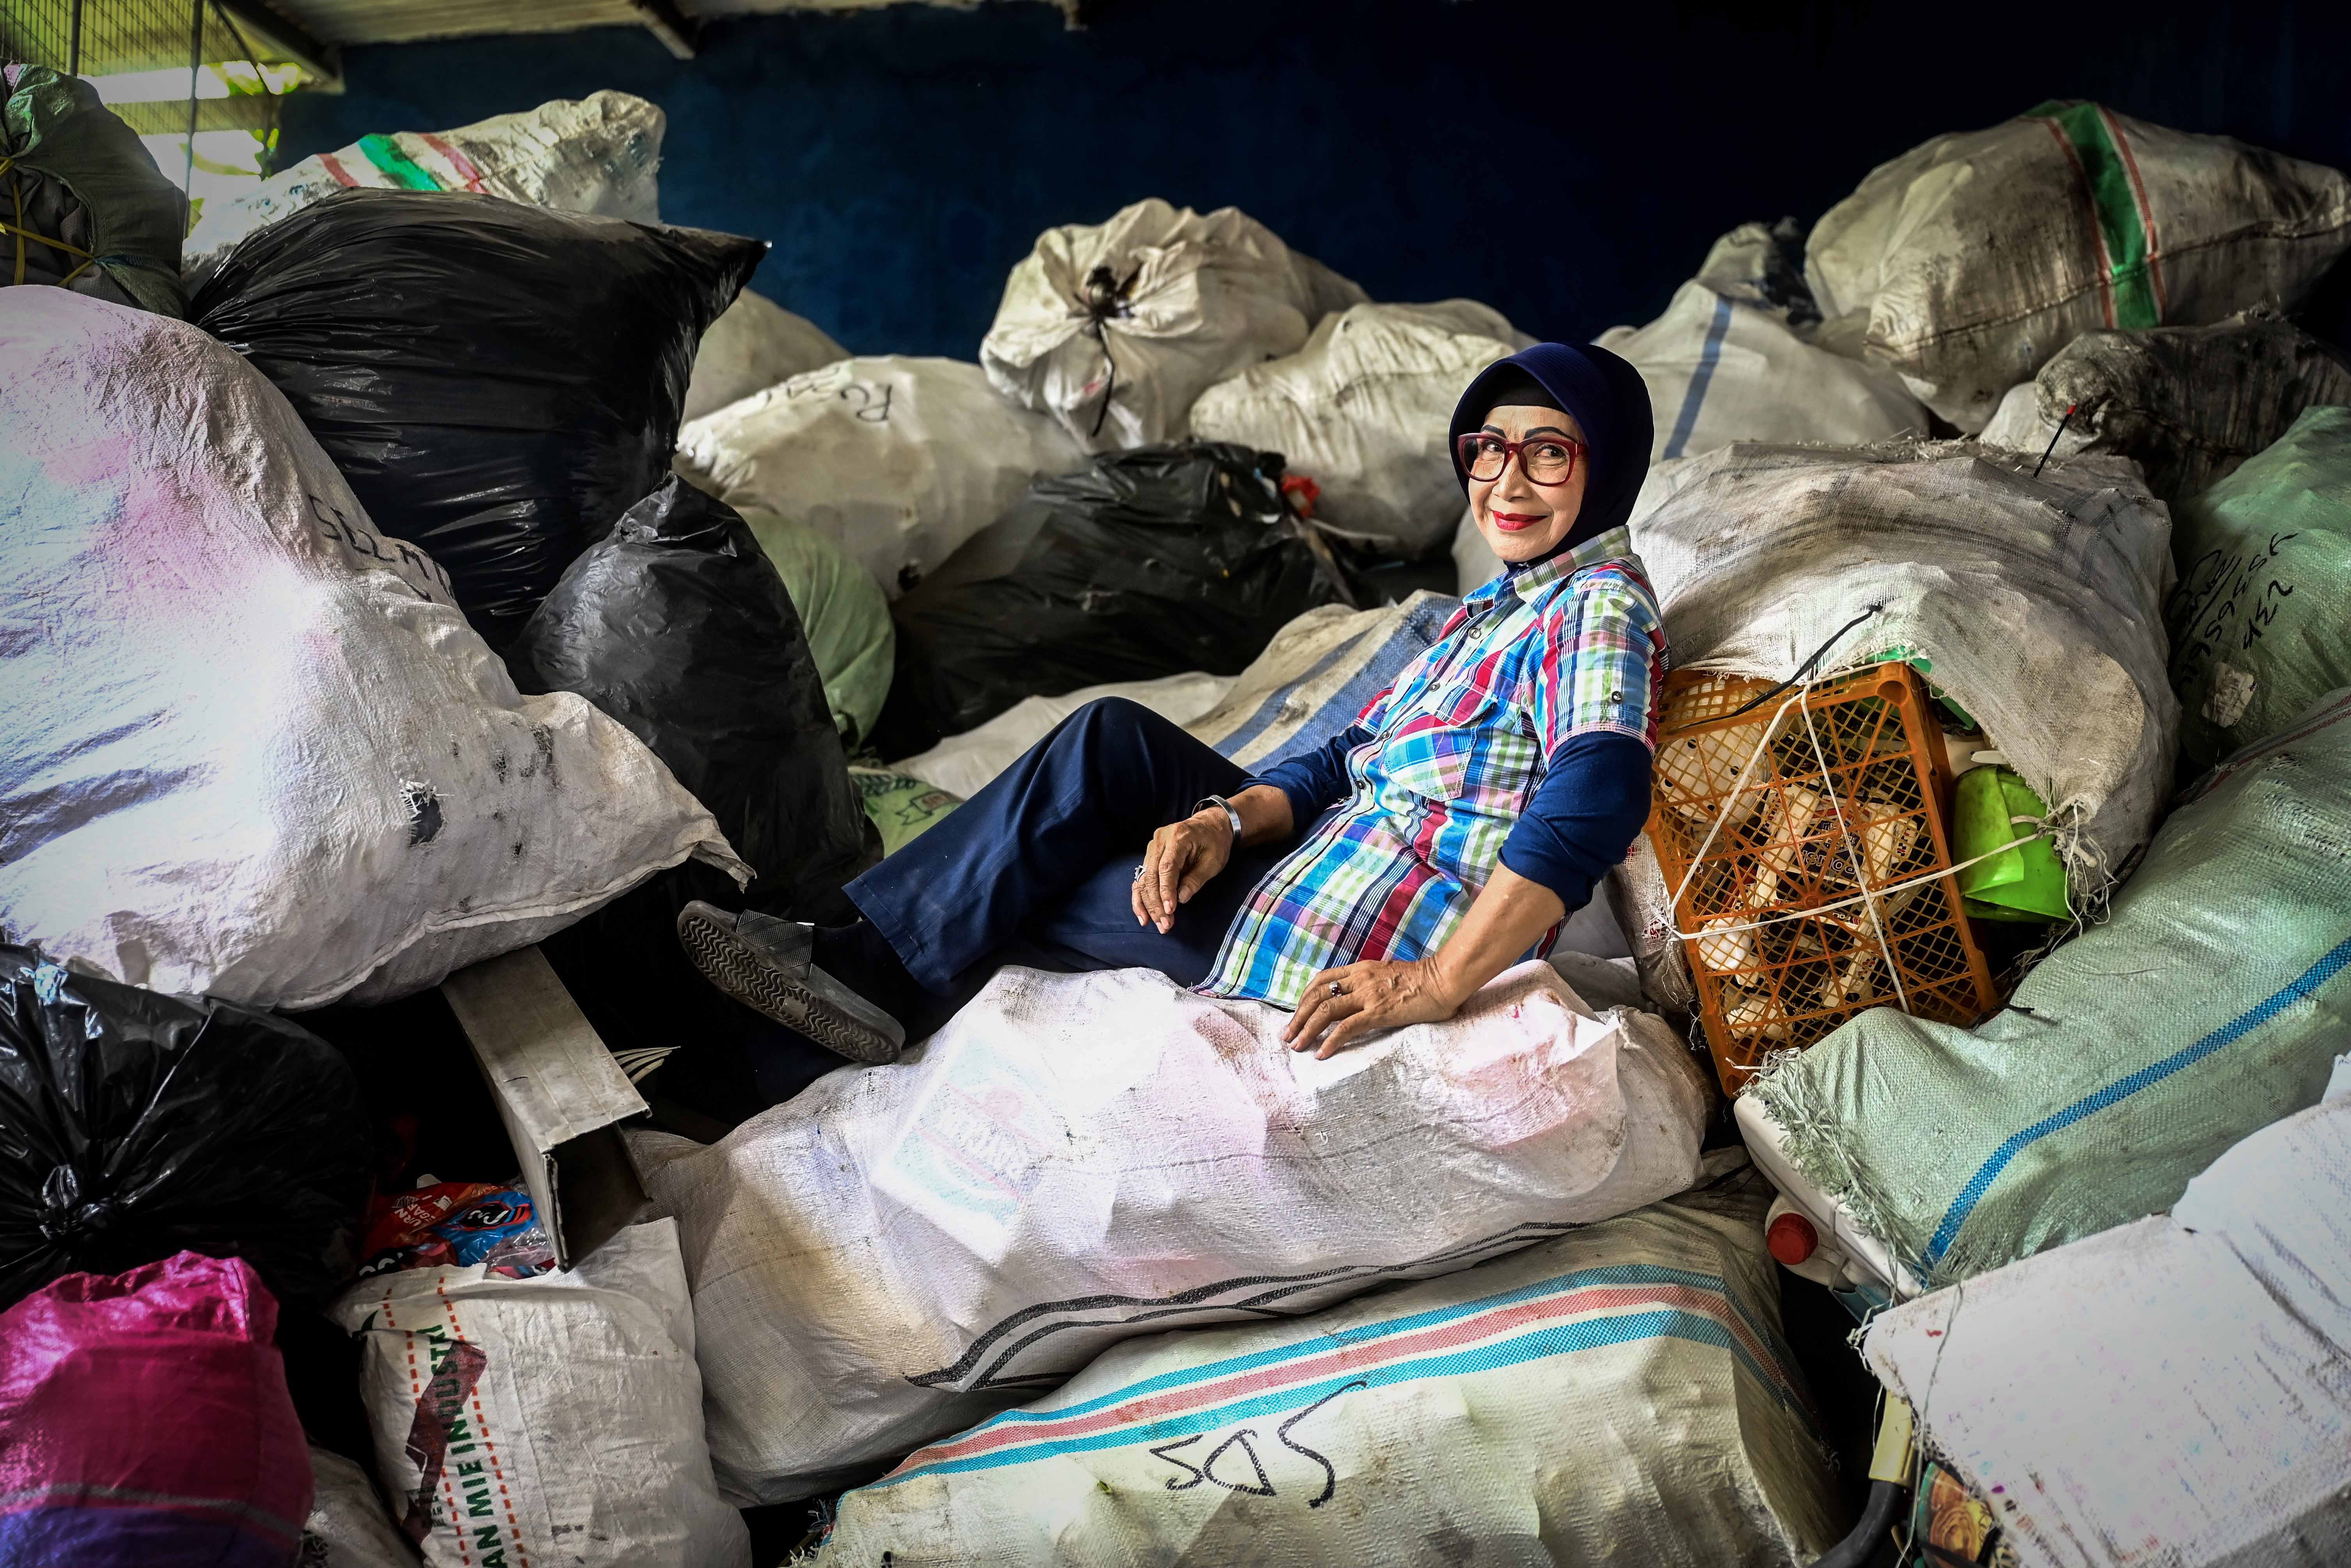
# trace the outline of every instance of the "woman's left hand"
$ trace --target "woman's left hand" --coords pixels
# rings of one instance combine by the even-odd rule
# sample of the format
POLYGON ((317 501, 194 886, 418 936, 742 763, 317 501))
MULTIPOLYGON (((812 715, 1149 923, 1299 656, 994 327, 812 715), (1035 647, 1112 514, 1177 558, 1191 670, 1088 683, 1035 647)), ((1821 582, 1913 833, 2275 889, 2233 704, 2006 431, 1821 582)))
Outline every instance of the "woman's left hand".
POLYGON ((1294 1051, 1316 1049, 1317 1060, 1326 1059, 1357 1038, 1376 1030, 1447 1019, 1457 1011, 1461 1000, 1444 987, 1433 963, 1426 958, 1410 962, 1365 961, 1321 971, 1310 984, 1282 1037, 1294 1051))

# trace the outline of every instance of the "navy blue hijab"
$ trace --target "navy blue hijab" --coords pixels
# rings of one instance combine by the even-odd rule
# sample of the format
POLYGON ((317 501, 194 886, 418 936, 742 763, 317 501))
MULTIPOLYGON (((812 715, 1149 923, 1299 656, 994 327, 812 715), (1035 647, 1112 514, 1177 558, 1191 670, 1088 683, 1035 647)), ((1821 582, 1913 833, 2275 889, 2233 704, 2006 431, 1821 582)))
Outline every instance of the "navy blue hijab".
POLYGON ((1654 434, 1646 386, 1631 363, 1598 346, 1541 342, 1489 366, 1475 378, 1458 402, 1447 444, 1466 496, 1468 482, 1458 452, 1458 436, 1480 429, 1498 395, 1531 378, 1584 432, 1589 468, 1581 511, 1566 536, 1542 559, 1626 523, 1647 471, 1654 434))

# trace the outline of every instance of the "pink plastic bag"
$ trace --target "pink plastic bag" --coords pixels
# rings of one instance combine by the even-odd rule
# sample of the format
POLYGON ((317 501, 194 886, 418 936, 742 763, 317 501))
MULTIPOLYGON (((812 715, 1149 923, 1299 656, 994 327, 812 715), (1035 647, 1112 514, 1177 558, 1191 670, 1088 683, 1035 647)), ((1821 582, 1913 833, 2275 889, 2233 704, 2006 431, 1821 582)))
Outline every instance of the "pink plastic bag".
POLYGON ((246 1262, 185 1253, 112 1277, 77 1272, 60 1278, 0 1313, 0 1563, 152 1568, 282 1568, 296 1558, 314 1485, 307 1445, 273 1339, 278 1305, 246 1262))

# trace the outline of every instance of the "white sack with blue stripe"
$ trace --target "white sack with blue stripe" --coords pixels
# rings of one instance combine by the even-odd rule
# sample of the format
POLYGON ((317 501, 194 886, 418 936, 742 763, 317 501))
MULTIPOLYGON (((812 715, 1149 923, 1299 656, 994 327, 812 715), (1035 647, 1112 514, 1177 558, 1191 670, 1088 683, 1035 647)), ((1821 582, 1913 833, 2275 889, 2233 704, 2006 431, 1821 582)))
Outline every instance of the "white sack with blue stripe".
POLYGON ((1593 1015, 1546 964, 1530 961, 1496 978, 1449 1021, 1393 1030, 1322 1061, 1287 1050, 1278 1038, 1290 1015, 1263 1003, 1196 997, 1152 970, 1059 976, 1008 967, 946 1027, 894 1065, 840 1070, 708 1148, 657 1133, 631 1137, 653 1203, 678 1219, 693 1293, 713 1456, 722 1486, 739 1501, 788 1501, 866 1478, 873 1465, 1055 1387, 1115 1341, 1172 1328, 1303 1314, 1386 1283, 1453 1272, 1686 1189, 1696 1176, 1709 1094, 1687 1049, 1659 1019, 1632 1011, 1593 1015))
POLYGON ((1283 1568, 1451 1568, 1464 1563, 1786 1568, 1811 1562, 1842 1534, 1841 1510, 1799 1373, 1780 1333, 1777 1278, 1761 1236, 1768 1187, 1743 1167, 1708 1186, 1435 1281, 1385 1291, 1301 1321, 1156 1335, 1113 1347, 1056 1394, 916 1452, 883 1480, 847 1493, 815 1568, 1005 1568, 1279 1564, 1283 1568))
POLYGON ((2189 1184, 2170 1215, 2113 1229, 1921 1299, 1874 1319, 1865 1353, 1878 1376, 1916 1407, 1926 1439, 1979 1496, 1996 1500, 2001 1531, 2021 1562, 2037 1568, 2302 1568, 2351 1561, 2351 1098, 2340 1093, 2239 1144, 2189 1184))
POLYGON ((1858 445, 1931 434, 1929 413, 1891 369, 1814 347, 1808 329, 1821 319, 1802 278, 1800 238, 1791 220, 1775 227, 1748 223, 1717 242, 1697 277, 1680 287, 1663 315, 1644 327, 1614 327, 1595 340, 1635 366, 1650 392, 1654 431, 1653 461, 1700 455, 1736 442, 1801 443, 1858 445))
POLYGON ((1873 1008, 1750 1086, 1782 1134, 1782 1152, 1822 1193, 1841 1202, 1917 1277, 1933 1284, 1965 1279, 2171 1207, 2197 1174, 2241 1138, 2318 1101, 2351 1031, 2351 902, 2345 846, 2351 845, 2351 687, 2334 693, 2273 737, 2223 762, 2166 822, 2105 921, 2055 951, 2023 979, 2007 1008, 1970 1031, 1873 1008))

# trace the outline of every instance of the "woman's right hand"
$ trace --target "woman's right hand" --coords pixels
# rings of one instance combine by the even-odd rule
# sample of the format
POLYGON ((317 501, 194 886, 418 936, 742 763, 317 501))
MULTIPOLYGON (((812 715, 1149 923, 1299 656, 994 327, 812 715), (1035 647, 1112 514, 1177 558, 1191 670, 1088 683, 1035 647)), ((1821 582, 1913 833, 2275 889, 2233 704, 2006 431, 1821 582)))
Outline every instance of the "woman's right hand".
POLYGON ((1234 847, 1231 822, 1223 810, 1212 808, 1157 830, 1152 836, 1138 875, 1131 886, 1132 904, 1139 924, 1154 924, 1162 935, 1170 932, 1178 908, 1228 865, 1234 847))

